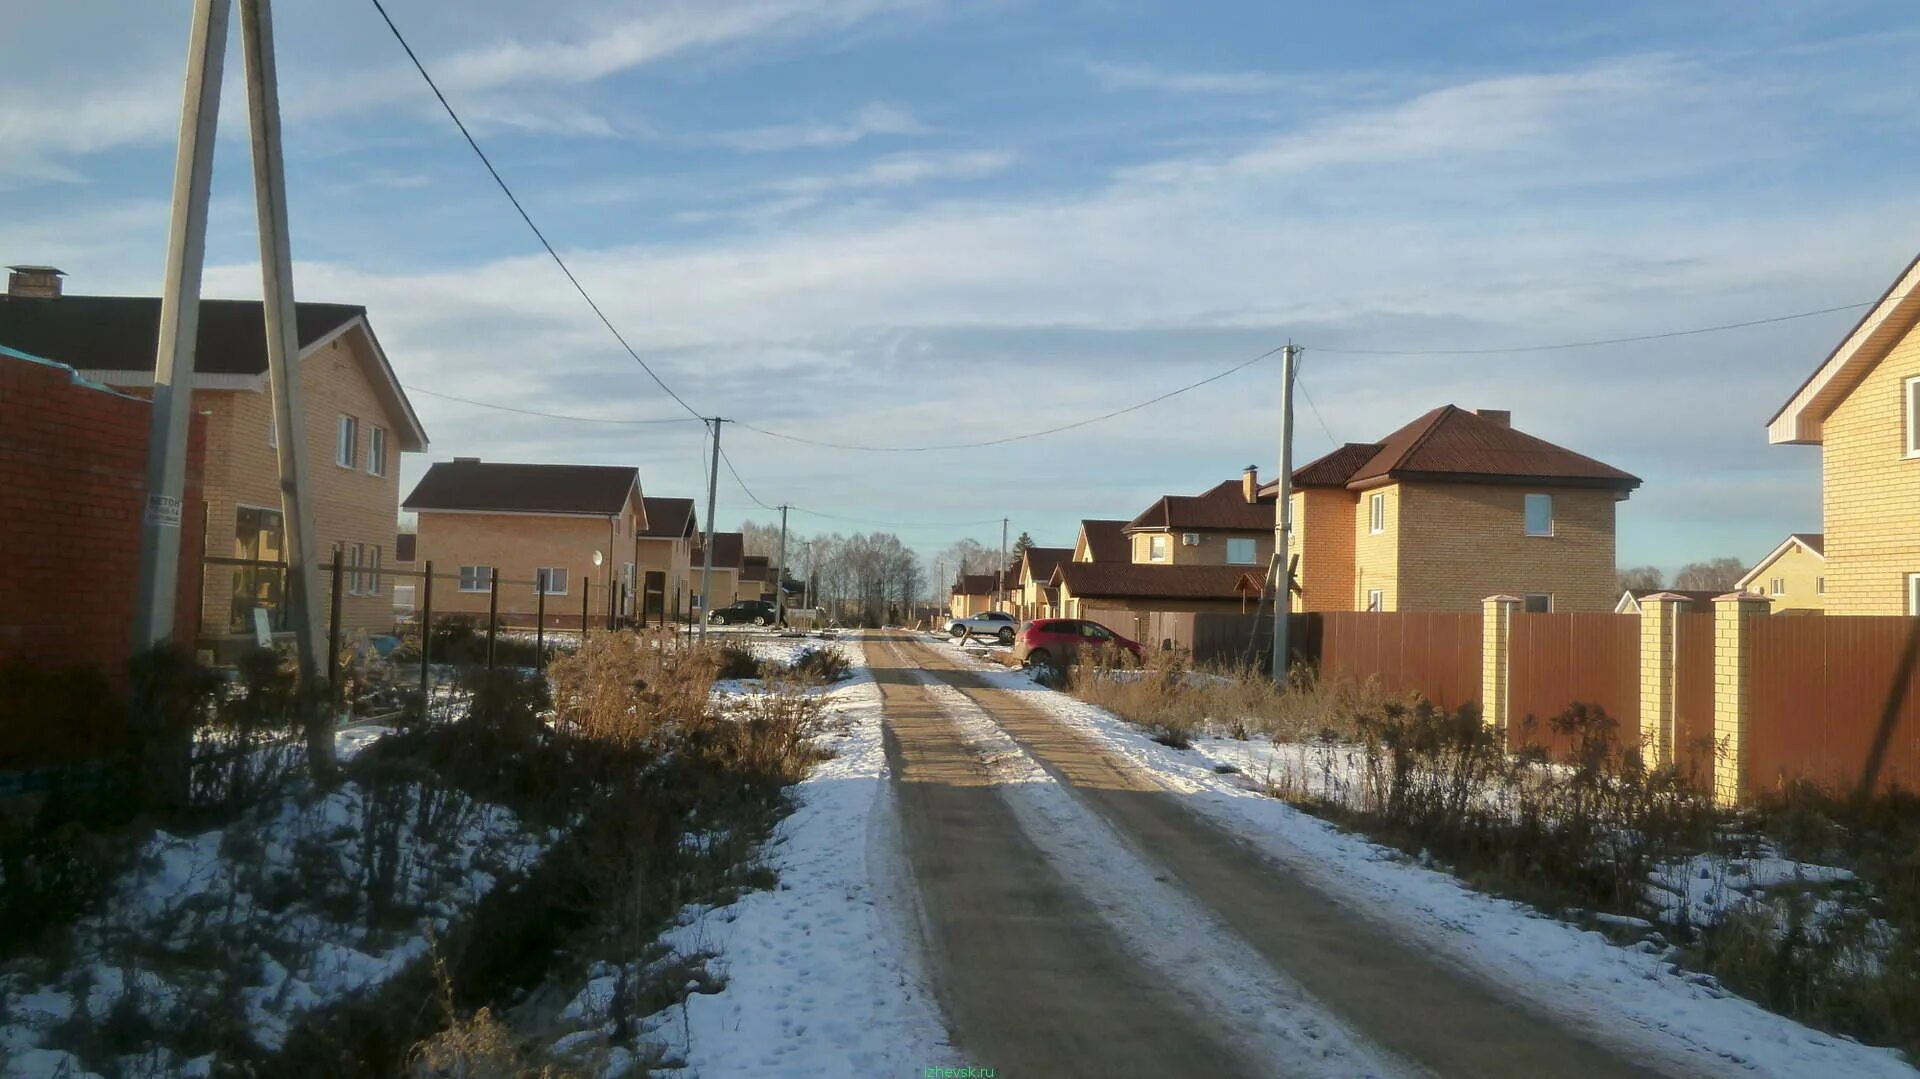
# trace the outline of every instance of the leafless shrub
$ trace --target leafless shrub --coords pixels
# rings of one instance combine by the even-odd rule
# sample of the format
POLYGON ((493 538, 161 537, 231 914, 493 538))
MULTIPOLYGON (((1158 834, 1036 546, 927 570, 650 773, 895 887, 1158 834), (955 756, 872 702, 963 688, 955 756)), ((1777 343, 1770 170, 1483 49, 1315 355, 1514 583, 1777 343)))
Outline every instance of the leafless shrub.
POLYGON ((683 644, 671 633, 592 633, 573 654, 555 658, 548 669, 556 726, 569 734, 593 742, 630 747, 653 743, 663 726, 691 727, 700 724, 707 713, 707 698, 719 664, 718 650, 683 644))

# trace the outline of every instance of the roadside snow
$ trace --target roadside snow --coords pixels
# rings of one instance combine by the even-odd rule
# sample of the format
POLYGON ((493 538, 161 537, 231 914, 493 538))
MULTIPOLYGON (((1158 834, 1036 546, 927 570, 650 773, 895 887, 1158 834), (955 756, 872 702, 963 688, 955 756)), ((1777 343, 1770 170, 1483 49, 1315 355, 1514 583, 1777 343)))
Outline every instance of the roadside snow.
POLYGON ((1344 900, 1418 946, 1438 951, 1605 1041, 1684 1062, 1694 1073, 1791 1077, 1822 1075, 1914 1077, 1898 1053, 1823 1034, 1726 992, 1706 976, 1687 974, 1653 953, 1614 945, 1601 934, 1544 917, 1524 905, 1475 892, 1450 875, 1410 863, 1398 854, 1259 792, 1258 759, 1175 750, 1152 741, 1143 731, 1096 707, 1035 685, 1021 672, 995 672, 975 661, 1000 686, 1027 691, 1061 720, 1147 772, 1170 791, 1190 796, 1193 806, 1324 892, 1344 900), (1232 764, 1250 775, 1216 772, 1215 764, 1232 764))

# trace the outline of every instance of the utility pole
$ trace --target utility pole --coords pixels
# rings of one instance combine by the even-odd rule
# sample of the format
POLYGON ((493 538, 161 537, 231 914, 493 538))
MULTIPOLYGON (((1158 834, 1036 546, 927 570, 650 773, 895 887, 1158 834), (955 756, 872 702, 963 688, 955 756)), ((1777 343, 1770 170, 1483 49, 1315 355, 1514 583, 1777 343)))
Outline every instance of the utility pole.
POLYGON ((784 612, 784 579, 787 542, 787 520, 789 507, 783 504, 779 507, 781 515, 781 533, 775 579, 776 592, 775 599, 775 627, 780 626, 784 612))
POLYGON ((709 482, 707 509, 707 526, 705 534, 702 579, 698 633, 700 641, 704 643, 707 623, 711 608, 711 586, 714 554, 716 501, 717 497, 717 472, 719 464, 721 417, 712 417, 707 420, 712 430, 711 464, 708 470, 709 482))
POLYGON ((937 622, 949 613, 943 605, 941 589, 948 587, 945 578, 944 559, 936 559, 937 575, 933 595, 936 617, 932 621, 937 622))
POLYGON ((998 593, 996 599, 1001 606, 1005 606, 1005 579, 1007 564, 1007 544, 1008 518, 1002 517, 1002 531, 998 569, 998 579, 997 583, 998 593))
POLYGON ((192 16, 152 392, 144 509, 133 644, 137 650, 160 644, 173 636, 181 536, 180 524, 202 274, 211 173, 230 8, 229 0, 195 0, 192 16))
POLYGON ((1272 678, 1284 688, 1288 678, 1290 653, 1288 636, 1291 599, 1291 570, 1290 561, 1293 398, 1298 349, 1290 341, 1282 351, 1282 390, 1276 506, 1275 555, 1269 576, 1274 578, 1275 598, 1273 629, 1272 678))

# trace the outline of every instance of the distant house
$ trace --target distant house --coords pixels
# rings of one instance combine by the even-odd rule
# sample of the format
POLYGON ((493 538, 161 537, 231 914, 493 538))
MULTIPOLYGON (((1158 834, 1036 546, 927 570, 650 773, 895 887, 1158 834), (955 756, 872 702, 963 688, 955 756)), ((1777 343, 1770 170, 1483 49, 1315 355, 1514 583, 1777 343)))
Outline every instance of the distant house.
POLYGON ((643 499, 647 520, 636 546, 641 599, 640 616, 642 621, 653 624, 682 620, 691 608, 691 569, 698 527, 693 499, 648 496, 643 499))
POLYGON ((1265 567, 1208 564, 1164 565, 1132 563, 1068 561, 1058 564, 1051 581, 1058 590, 1059 613, 1062 617, 1090 619, 1137 640, 1145 640, 1151 615, 1159 612, 1242 613, 1256 612, 1265 580, 1265 567))
POLYGON ((1071 559, 1077 562, 1126 562, 1131 560, 1131 544, 1125 530, 1130 522, 1123 520, 1088 519, 1082 521, 1071 559))
POLYGON ((1713 613, 1713 599, 1724 593, 1714 590, 1688 590, 1650 588, 1625 590, 1614 607, 1614 613, 1625 614, 1640 614, 1643 610, 1643 600, 1656 595, 1679 595, 1685 600, 1681 607, 1683 613, 1713 613))
POLYGON ((1758 563, 1739 581, 1737 587, 1741 590, 1768 596, 1773 600, 1772 612, 1824 612, 1826 608, 1827 570, 1824 535, 1819 533, 1797 533, 1791 535, 1758 563))
POLYGON ((1768 439, 1775 444, 1808 444, 1821 446, 1824 582, 1823 608, 1831 615, 1920 615, 1920 531, 1913 526, 1916 507, 1920 507, 1920 259, 1913 261, 1768 423, 1768 439))
POLYGON ((740 599, 765 600, 771 601, 773 597, 773 586, 771 560, 768 556, 750 555, 743 558, 740 580, 740 599))
MULTIPOLYGON (((299 367, 316 556, 325 561, 337 550, 347 566, 341 621, 346 631, 390 632, 395 621, 389 579, 370 571, 391 564, 401 452, 425 452, 427 437, 369 321, 364 306, 300 302, 296 310, 299 367)), ((264 318, 260 301, 201 300, 191 406, 206 417, 205 555, 275 563, 285 558, 276 432, 268 385, 264 318)), ((0 304, 0 343, 70 366, 88 378, 135 396, 151 395, 162 301, 152 297, 64 295, 59 269, 14 266, 0 304)), ((276 631, 288 631, 283 571, 272 567, 208 566, 200 605, 202 638, 222 646, 250 639, 254 608, 265 608, 276 631)))
POLYGON ((1030 619, 1057 616, 1057 591, 1051 583, 1054 569, 1062 563, 1071 560, 1074 549, 1032 546, 1026 549, 1018 563, 1017 588, 1014 594, 1014 612, 1023 619, 1030 619))
POLYGON ((995 604, 1001 577, 996 573, 982 574, 962 574, 950 589, 949 613, 952 618, 959 619, 968 618, 987 611, 999 609, 995 604))
POLYGON ((1255 470, 1249 467, 1240 480, 1223 482, 1197 496, 1163 495, 1122 529, 1130 544, 1130 561, 1136 564, 1234 566, 1257 568, 1263 577, 1273 549, 1276 524, 1272 493, 1261 494, 1255 470))
POLYGON ((705 572, 704 536, 693 548, 690 575, 694 607, 710 610, 728 606, 746 598, 758 598, 757 590, 752 596, 743 595, 741 578, 745 567, 744 536, 739 532, 715 532, 713 539, 714 554, 712 568, 711 605, 704 603, 700 593, 705 572))
POLYGON ((1311 611, 1477 611, 1485 597, 1502 593, 1524 596, 1527 611, 1611 611, 1619 600, 1615 567, 1615 506, 1641 483, 1631 474, 1513 428, 1505 410, 1470 411, 1449 405, 1434 409, 1375 443, 1350 443, 1294 471, 1292 500, 1292 554, 1298 556, 1296 609, 1311 611))
POLYGON ((421 562, 433 562, 436 575, 458 575, 456 580, 435 580, 432 599, 433 612, 484 615, 495 601, 504 622, 531 625, 542 604, 536 588, 543 582, 548 625, 580 626, 584 606, 591 625, 606 617, 630 618, 633 613, 637 539, 648 525, 638 472, 634 467, 486 462, 474 457, 432 464, 403 505, 418 516, 416 555, 421 562), (489 599, 496 577, 499 581, 497 601, 489 599))

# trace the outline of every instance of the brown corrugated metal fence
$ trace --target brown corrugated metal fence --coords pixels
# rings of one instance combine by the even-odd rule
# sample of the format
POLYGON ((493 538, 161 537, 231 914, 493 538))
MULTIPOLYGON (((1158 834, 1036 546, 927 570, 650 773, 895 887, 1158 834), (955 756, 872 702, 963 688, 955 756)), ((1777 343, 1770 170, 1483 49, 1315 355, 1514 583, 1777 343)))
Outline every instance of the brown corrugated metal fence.
POLYGON ((1753 703, 1745 750, 1745 788, 1750 795, 1767 792, 1794 778, 1804 778, 1843 790, 1884 790, 1896 784, 1908 790, 1920 789, 1920 667, 1920 618, 1866 616, 1774 617, 1752 620, 1749 676, 1753 703))
POLYGON ((1681 613, 1675 616, 1674 681, 1675 726, 1673 744, 1675 760, 1683 772, 1704 778, 1711 776, 1714 752, 1714 616, 1710 613, 1681 613))
POLYGON ((1480 613, 1389 613, 1335 612, 1306 616, 1318 622, 1317 653, 1321 677, 1373 678, 1389 693, 1417 693, 1443 708, 1452 709, 1479 699, 1481 686, 1482 620, 1480 613))
POLYGON ((1619 723, 1620 737, 1627 742, 1637 741, 1639 709, 1639 619, 1636 615, 1543 613, 1512 615, 1509 680, 1509 744, 1516 748, 1528 744, 1542 745, 1557 755, 1571 748, 1571 740, 1551 730, 1551 720, 1563 714, 1575 702, 1599 707, 1619 723))

